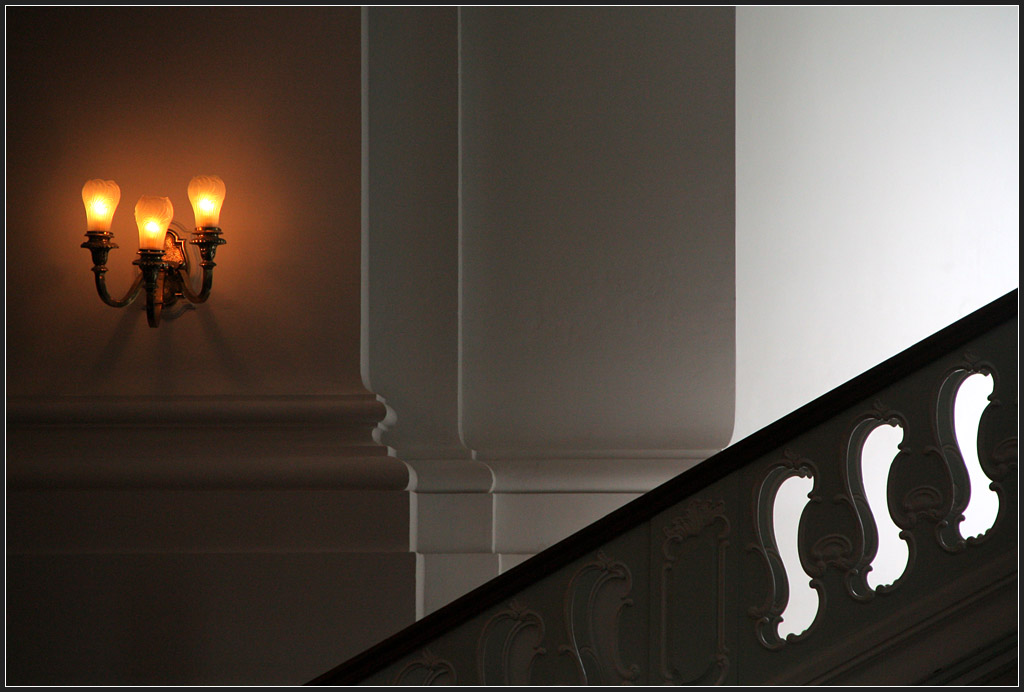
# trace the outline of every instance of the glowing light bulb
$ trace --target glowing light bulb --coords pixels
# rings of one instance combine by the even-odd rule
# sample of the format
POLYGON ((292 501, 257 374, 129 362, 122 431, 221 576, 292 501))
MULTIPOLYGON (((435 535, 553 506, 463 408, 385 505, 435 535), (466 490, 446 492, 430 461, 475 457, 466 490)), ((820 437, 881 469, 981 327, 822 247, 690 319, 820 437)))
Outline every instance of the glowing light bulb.
POLYGON ((195 215, 195 224, 197 228, 210 227, 219 227, 219 217, 225 194, 226 188, 224 182, 217 176, 203 176, 195 176, 190 182, 188 188, 188 193, 195 215))
POLYGON ((140 249, 147 250, 163 250, 166 232, 173 218, 173 207, 168 197, 142 196, 135 208, 135 216, 139 231, 140 249))
POLYGON ((87 231, 110 232, 112 218, 120 199, 120 189, 114 181, 107 181, 99 179, 93 179, 85 183, 82 190, 82 197, 86 212, 87 220, 87 231))

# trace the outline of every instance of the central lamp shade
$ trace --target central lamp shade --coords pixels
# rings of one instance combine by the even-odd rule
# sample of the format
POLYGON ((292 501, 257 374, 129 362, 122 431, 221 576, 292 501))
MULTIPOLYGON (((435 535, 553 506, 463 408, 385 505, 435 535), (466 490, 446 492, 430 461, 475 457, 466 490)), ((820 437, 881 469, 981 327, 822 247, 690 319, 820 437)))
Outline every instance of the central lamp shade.
POLYGON ((120 199, 120 190, 118 185, 112 180, 93 179, 86 182, 82 190, 82 197, 86 212, 87 220, 87 231, 110 232, 112 218, 120 199))
POLYGON ((200 175, 193 178, 188 185, 188 193, 195 215, 195 224, 197 228, 219 227, 219 217, 226 190, 224 182, 217 176, 200 175))
POLYGON ((140 249, 145 250, 163 250, 166 232, 173 218, 173 205, 167 197, 142 196, 136 205, 135 210, 135 218, 139 229, 140 249))

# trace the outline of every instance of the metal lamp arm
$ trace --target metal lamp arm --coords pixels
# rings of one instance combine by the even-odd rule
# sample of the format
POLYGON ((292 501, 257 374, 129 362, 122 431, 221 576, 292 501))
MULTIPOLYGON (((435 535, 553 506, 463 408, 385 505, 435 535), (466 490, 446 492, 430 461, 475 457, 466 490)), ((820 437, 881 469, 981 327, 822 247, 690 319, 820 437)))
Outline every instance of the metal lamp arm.
POLYGON ((94 273, 96 286, 99 296, 104 303, 115 308, 121 308, 130 305, 138 296, 142 287, 143 277, 141 273, 136 275, 134 280, 123 298, 116 300, 111 296, 106 285, 105 278, 105 274, 109 269, 103 265, 94 265, 92 269, 94 273))
POLYGON ((213 270, 216 265, 214 258, 218 246, 226 242, 221 237, 221 229, 217 227, 197 227, 189 244, 195 245, 200 252, 202 273, 202 287, 198 294, 193 291, 187 277, 183 276, 181 281, 182 295, 190 302, 194 304, 206 302, 212 290, 213 270))
POLYGON ((186 276, 182 276, 181 281, 182 294, 190 303, 197 304, 205 302, 209 298, 212 288, 212 266, 208 267, 202 266, 202 285, 201 290, 197 293, 192 290, 190 282, 186 276))
POLYGON ((99 296, 104 303, 110 306, 119 308, 124 307, 132 303, 140 292, 143 279, 141 274, 137 275, 123 298, 115 300, 110 294, 105 281, 105 274, 108 270, 106 264, 110 250, 118 248, 117 244, 113 242, 113 234, 106 231, 89 231, 86 235, 87 239, 80 247, 90 250, 93 263, 92 270, 94 274, 96 287, 99 296))

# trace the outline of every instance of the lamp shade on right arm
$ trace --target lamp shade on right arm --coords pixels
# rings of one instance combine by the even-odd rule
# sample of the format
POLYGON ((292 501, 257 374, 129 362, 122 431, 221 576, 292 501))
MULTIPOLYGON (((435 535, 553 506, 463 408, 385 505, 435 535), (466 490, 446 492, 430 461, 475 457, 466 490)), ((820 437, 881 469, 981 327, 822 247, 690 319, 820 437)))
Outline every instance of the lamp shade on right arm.
POLYGON ((195 224, 197 228, 204 228, 219 227, 219 217, 226 190, 224 182, 217 176, 200 175, 193 178, 190 182, 188 188, 188 193, 195 215, 195 224))

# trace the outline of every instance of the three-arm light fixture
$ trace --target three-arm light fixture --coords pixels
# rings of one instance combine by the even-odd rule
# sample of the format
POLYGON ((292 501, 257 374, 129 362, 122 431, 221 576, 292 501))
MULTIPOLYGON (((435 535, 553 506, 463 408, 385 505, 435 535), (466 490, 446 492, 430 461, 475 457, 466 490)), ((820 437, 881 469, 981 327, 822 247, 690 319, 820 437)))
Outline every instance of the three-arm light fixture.
POLYGON ((107 289, 105 279, 107 257, 110 250, 118 247, 113 241, 113 234, 110 230, 113 215, 120 199, 120 189, 115 182, 96 179, 87 182, 81 190, 87 218, 87 241, 80 246, 91 250, 96 287, 100 297, 107 305, 120 308, 132 304, 141 291, 145 289, 147 316, 150 327, 159 326, 162 309, 184 299, 192 303, 204 303, 210 295, 216 248, 227 241, 220 237, 219 217, 225 194, 225 185, 218 176, 197 176, 189 182, 188 193, 195 215, 195 230, 188 242, 198 248, 201 260, 202 286, 198 293, 193 291, 189 262, 182 237, 170 227, 173 216, 173 206, 167 197, 142 196, 135 207, 135 217, 139 232, 139 257, 133 263, 141 270, 121 300, 112 298, 107 289))

